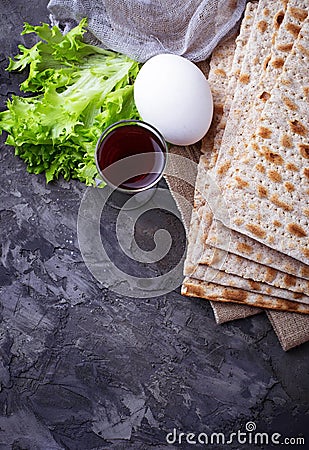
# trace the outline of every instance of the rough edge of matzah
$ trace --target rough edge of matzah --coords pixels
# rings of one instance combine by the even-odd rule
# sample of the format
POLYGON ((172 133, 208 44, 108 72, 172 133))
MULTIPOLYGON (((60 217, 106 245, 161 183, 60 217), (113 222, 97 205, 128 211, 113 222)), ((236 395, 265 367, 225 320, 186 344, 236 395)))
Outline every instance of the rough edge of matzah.
MULTIPOLYGON (((241 65, 238 69, 237 83, 231 78, 229 93, 232 97, 232 101, 231 106, 227 109, 229 114, 226 123, 217 162, 215 169, 217 170, 221 163, 221 159, 225 160, 229 149, 237 139, 241 137, 248 118, 251 112, 250 106, 255 100, 255 95, 263 68, 263 62, 269 55, 273 40, 277 34, 277 30, 273 23, 273 17, 282 12, 282 0, 275 0, 272 5, 272 11, 271 15, 268 7, 269 3, 267 0, 261 0, 258 5, 251 31, 241 65), (266 24, 265 30, 258 25, 262 23, 266 24)), ((218 182, 220 187, 221 178, 218 175, 218 182)))
MULTIPOLYGON (((242 261, 238 257, 233 254, 233 239, 238 238, 238 245, 242 248, 246 249, 251 248, 244 242, 242 242, 242 236, 238 233, 225 229, 226 233, 222 233, 222 227, 219 221, 213 220, 206 241, 207 244, 217 247, 216 240, 222 240, 223 235, 224 246, 220 256, 220 250, 216 252, 215 259, 225 262, 220 268, 228 273, 236 274, 259 282, 268 282, 277 287, 285 289, 289 289, 295 292, 309 292, 309 284, 305 281, 300 280, 296 281, 294 276, 287 276, 282 271, 275 274, 273 270, 267 269, 261 265, 261 261, 258 263, 248 261, 251 255, 247 253, 243 255, 246 259, 242 261), (217 224, 220 231, 214 229, 217 224), (231 253, 226 257, 227 250, 231 253)), ((277 64, 270 64, 260 77, 259 88, 261 92, 269 94, 271 87, 272 78, 279 74, 282 67, 278 62, 285 52, 278 50, 274 50, 274 46, 272 46, 271 61, 277 64)), ((289 24, 299 28, 300 19, 291 20, 288 13, 290 10, 290 4, 285 15, 277 36, 281 44, 289 41, 287 36, 286 25, 289 24)), ((212 264, 212 262, 215 251, 206 246, 204 253, 201 258, 201 263, 212 264)), ((287 270, 290 266, 295 269, 298 268, 298 272, 305 273, 306 265, 301 265, 291 258, 287 257, 290 261, 285 262, 287 270)), ((257 95, 255 109, 253 108, 256 114, 251 114, 251 120, 261 111, 264 101, 268 101, 263 96, 261 101, 257 95)), ((271 249, 260 243, 260 250, 263 260, 263 265, 265 265, 265 258, 271 249)), ((280 254, 275 251, 270 252, 281 261, 285 261, 284 255, 280 254)), ((290 0, 291 4, 295 3, 302 4, 300 1, 290 0)), ((247 239, 244 235, 243 239, 247 239)), ((255 241, 252 240, 253 245, 255 241)))
POLYGON ((283 311, 294 312, 305 314, 309 314, 309 305, 304 304, 279 298, 272 297, 270 302, 266 295, 262 295, 237 288, 228 288, 209 282, 209 283, 192 278, 187 278, 182 289, 182 295, 207 299, 207 300, 223 302, 231 302, 238 303, 265 309, 271 309, 283 311))
POLYGON ((309 281, 277 270, 263 264, 254 262, 242 256, 239 256, 233 253, 227 253, 226 251, 207 245, 200 254, 199 263, 230 274, 237 275, 241 278, 245 278, 254 282, 263 283, 273 287, 291 291, 291 296, 293 292, 308 295, 309 291, 309 281))
POLYGON ((217 133, 218 125, 222 119, 223 109, 226 99, 225 99, 227 91, 226 87, 228 78, 228 74, 227 72, 232 63, 235 52, 236 42, 236 35, 235 33, 226 40, 217 46, 212 54, 209 65, 208 81, 211 87, 214 105, 214 112, 212 122, 209 130, 202 140, 201 152, 207 155, 208 159, 212 157, 214 142, 217 133))
POLYGON ((188 236, 188 241, 187 252, 184 266, 184 270, 187 271, 192 265, 192 255, 195 243, 199 225, 196 220, 198 214, 198 210, 202 205, 204 201, 200 191, 202 190, 202 180, 204 176, 204 172, 210 160, 212 146, 216 128, 220 119, 219 118, 220 113, 222 114, 223 108, 221 108, 225 101, 225 95, 228 76, 227 78, 226 68, 231 65, 235 48, 235 36, 232 36, 221 45, 217 47, 213 53, 210 63, 210 69, 208 79, 212 88, 215 116, 209 131, 202 141, 203 154, 200 157, 197 172, 194 195, 194 206, 192 210, 188 236), (219 67, 225 67, 224 72, 222 69, 216 78, 214 72, 217 67, 214 62, 221 65, 219 67))
POLYGON ((293 292, 287 289, 282 289, 266 283, 256 282, 251 279, 238 276, 237 271, 233 274, 229 271, 227 272, 214 268, 211 266, 206 266, 199 264, 195 269, 193 273, 190 273, 190 277, 198 279, 202 281, 210 282, 218 284, 222 286, 238 288, 259 294, 267 295, 271 297, 282 298, 291 301, 295 301, 309 305, 309 296, 303 293, 293 292))
MULTIPOLYGON (((237 278, 240 285, 239 287, 247 287, 250 289, 251 286, 251 291, 253 290, 252 285, 248 281, 246 286, 244 286, 247 280, 242 280, 241 278, 237 277, 232 277, 224 276, 228 280, 225 282, 236 285, 237 278)), ((278 293, 281 292, 282 297, 287 298, 291 295, 288 291, 284 290, 277 289, 273 289, 273 296, 277 295, 278 297, 278 293)), ((203 269, 199 266, 193 275, 193 272, 191 275, 195 276, 199 278, 203 278, 203 269)), ((260 289, 264 287, 264 293, 265 293, 270 290, 270 288, 266 286, 261 286, 260 289)), ((195 228, 196 230, 197 224, 197 220, 195 216, 194 215, 195 228)), ((213 275, 214 274, 209 273, 209 268, 208 270, 208 274, 212 279, 213 275)), ((195 267, 191 264, 189 272, 195 267)), ((309 299, 304 296, 303 300, 305 301, 309 299)), ((223 273, 222 275, 218 273, 219 276, 224 277, 223 273)), ((298 295, 294 295, 295 298, 299 297, 298 295)), ((194 214, 197 215, 197 211, 195 211, 194 214)), ((209 278, 206 280, 211 281, 209 278)), ((204 278, 205 280, 205 275, 204 278)))
MULTIPOLYGON (((237 61, 237 65, 239 66, 239 59, 243 53, 242 48, 246 45, 247 39, 250 33, 250 27, 253 21, 256 5, 253 5, 252 3, 248 3, 247 7, 244 15, 244 19, 240 28, 240 33, 236 41, 236 51, 234 52, 233 61, 230 60, 230 53, 226 47, 226 42, 225 47, 227 52, 227 60, 223 59, 226 69, 229 64, 232 65, 231 70, 235 69, 235 66, 233 67, 233 61, 237 61)), ((199 194, 199 189, 200 189, 200 178, 197 179, 197 186, 195 191, 195 209, 193 208, 189 240, 185 267, 191 266, 191 270, 195 269, 192 264, 192 253, 200 224, 200 214, 198 213, 197 206, 201 207, 201 198, 199 194)), ((226 311, 230 314, 227 315, 233 319, 240 316, 243 317, 254 315, 262 312, 257 308, 243 305, 225 303, 226 311)), ((209 151, 206 153, 206 156, 202 156, 199 167, 199 177, 202 176, 202 173, 206 166, 207 168, 209 161, 214 165, 216 159, 212 157, 212 148, 208 147, 209 151), (212 157, 209 161, 205 161, 205 157, 212 157)), ((215 302, 211 302, 217 323, 220 323, 219 310, 215 302)), ((229 41, 231 48, 234 48, 234 43, 229 41)), ((183 289, 188 279, 186 277, 183 284, 183 289)), ((232 73, 233 77, 237 77, 237 73, 232 73)), ((223 305, 220 305, 222 310, 223 305)))
MULTIPOLYGON (((266 237, 260 236, 256 233, 253 233, 240 224, 229 223, 227 225, 243 233, 247 234, 263 243, 305 263, 309 261, 305 251, 309 252, 308 248, 304 242, 302 243, 305 239, 299 236, 293 240, 286 230, 281 229, 280 238, 276 233, 276 231, 279 226, 274 223, 275 231, 270 235, 268 232, 266 237), (301 252, 299 246, 303 245, 303 255, 301 252), (281 238, 282 233, 286 239, 281 238)), ((297 53, 300 45, 296 43, 294 46, 294 50, 289 55, 286 60, 284 68, 285 70, 282 75, 278 78, 277 87, 274 88, 272 96, 266 105, 262 115, 262 120, 259 125, 262 126, 266 125, 265 121, 268 113, 269 129, 273 123, 274 116, 270 110, 273 102, 280 96, 280 103, 278 100, 277 104, 276 111, 280 110, 280 104, 283 104, 281 97, 281 91, 280 87, 286 79, 289 70, 288 68, 296 65, 296 56, 292 56, 297 53)), ((246 193, 246 188, 240 192, 234 190, 231 194, 231 185, 226 192, 227 202, 233 195, 233 205, 248 204, 253 201, 253 196, 246 193)), ((278 224, 286 222, 283 215, 282 205, 276 210, 272 210, 272 215, 278 224)), ((242 216, 249 217, 250 221, 249 213, 250 209, 243 206, 238 210, 239 214, 241 208, 242 216), (248 211, 247 215, 243 213, 245 209, 248 211)), ((264 228, 266 222, 268 227, 267 216, 264 209, 264 215, 263 220, 264 228)), ((224 162, 221 161, 218 170, 224 166, 224 162)), ((255 144, 257 144, 258 133, 256 133, 256 140, 255 144)), ((299 58, 297 66, 301 63, 301 58, 299 58)), ((259 206, 259 215, 263 214, 259 206)), ((233 169, 235 169, 235 162, 233 162, 233 169)), ((267 142, 261 140, 261 144, 265 143, 267 142)), ((296 103, 301 106, 301 101, 296 103)), ((300 226, 295 219, 296 225, 300 226)), ((305 112, 305 103, 303 108, 305 112)), ((254 153, 252 149, 251 151, 252 155, 254 153)), ((291 77, 291 79, 295 79, 295 77, 291 77)), ((248 168, 246 164, 246 172, 248 168)), ((258 228, 262 230, 262 226, 258 228)), ((300 186, 301 183, 296 183, 300 186)), ((302 199, 305 196, 301 195, 302 199)), ((303 73, 307 71, 304 69, 303 73)), ((275 153, 277 151, 271 150, 275 153)), ((302 26, 305 27, 306 23, 302 26)), ((307 35, 307 31, 304 35, 307 35)), ((302 35, 300 32, 300 38, 302 35)), ((252 148, 253 142, 250 148, 252 148)), ((284 203, 281 199, 282 204, 284 203)))
MULTIPOLYGON (((222 114, 222 119, 218 126, 218 132, 216 135, 210 154, 209 161, 207 160, 207 166, 198 170, 212 170, 216 165, 217 157, 220 150, 222 137, 226 136, 225 129, 225 117, 229 115, 230 106, 233 101, 233 94, 238 81, 239 76, 247 53, 247 49, 252 39, 252 35, 255 33, 255 29, 254 25, 260 20, 259 14, 263 11, 263 1, 257 5, 248 3, 241 26, 239 35, 236 41, 236 47, 229 76, 227 88, 227 93, 225 99, 224 114, 222 114)), ((208 230, 201 228, 194 240, 197 244, 191 244, 190 246, 191 259, 197 262, 201 253, 201 247, 204 243, 207 236, 208 230)), ((197 186, 200 192, 205 192, 209 187, 205 185, 197 186)), ((211 222, 207 219, 204 224, 210 227, 211 222)), ((202 216, 203 214, 203 208, 200 209, 202 216)), ((202 164, 204 160, 200 159, 200 164, 202 164)), ((204 215, 208 214, 210 212, 207 210, 204 215)))
POLYGON ((261 264, 297 277, 309 280, 309 266, 288 256, 281 253, 269 247, 265 250, 265 245, 248 236, 242 234, 234 230, 230 230, 223 224, 220 221, 213 219, 206 241, 206 244, 210 245, 222 250, 227 251, 236 255, 244 257, 261 264))
MULTIPOLYGON (((234 230, 229 230, 217 220, 213 218, 213 222, 209 231, 206 243, 222 250, 241 256, 256 262, 295 276, 309 280, 309 266, 288 256, 283 257, 283 254, 253 239, 234 230)), ((259 93, 256 97, 258 112, 264 104, 258 101, 260 97, 266 101, 272 87, 272 75, 277 76, 282 69, 283 56, 287 53, 273 44, 271 51, 270 60, 265 72, 258 85, 259 93)), ((306 6, 307 0, 290 0, 282 23, 277 38, 281 45, 288 45, 292 39, 296 38, 301 24, 303 20, 302 17, 295 14, 291 16, 291 8, 306 6), (289 31, 285 31, 288 25, 289 31)), ((250 125, 252 128, 252 117, 249 115, 250 125)))
MULTIPOLYGON (((271 283, 276 278, 274 285, 275 286, 274 295, 278 295, 278 290, 275 288, 282 288, 282 297, 286 299, 287 293, 286 289, 290 289, 295 292, 303 293, 308 291, 308 286, 303 287, 299 287, 293 278, 281 273, 274 274, 272 271, 270 276, 270 269, 265 268, 261 271, 261 263, 258 268, 259 269, 259 273, 264 274, 264 278, 257 280, 261 283, 271 283)), ((185 266, 185 275, 189 275, 197 277, 195 263, 191 264, 185 266)), ((198 231, 199 225, 197 222, 198 211, 195 211, 193 216, 194 218, 192 226, 195 233, 198 231)), ((229 89, 233 89, 236 83, 237 77, 232 77, 229 85, 229 89)), ((240 258, 232 255, 233 264, 232 265, 235 271, 235 262, 240 263, 240 258)), ((214 249, 208 247, 210 256, 214 258, 214 249)), ((239 60, 235 58, 236 62, 234 69, 237 73, 237 67, 239 67, 239 60)), ((250 279, 250 270, 245 272, 246 279, 250 279)), ((221 261, 228 259, 224 253, 219 259, 221 261)), ((195 261, 199 259, 199 255, 195 255, 195 259, 190 254, 190 260, 194 259, 195 261)), ((208 259, 204 261, 201 258, 200 262, 209 264, 212 262, 208 259)), ((247 266, 249 261, 247 260, 242 260, 243 266, 247 266)), ((226 270, 228 273, 228 268, 221 267, 216 266, 216 269, 226 270)), ((265 289, 263 291, 269 290, 269 286, 265 285, 260 287, 265 289)), ((244 285, 244 280, 239 277, 239 284, 244 285)), ((235 283, 235 277, 231 277, 231 283, 235 283)), ((199 175, 197 185, 199 185, 201 176, 199 175)), ((200 245, 196 246, 198 252, 200 252, 200 245)), ((194 252, 192 244, 190 250, 194 252)), ((231 272, 235 275, 239 273, 236 272, 231 272)), ((201 269, 197 272, 201 275, 201 269)), ((200 168, 200 173, 202 173, 202 168, 200 168)), ((229 112, 226 107, 225 111, 229 112)), ((249 282, 247 282, 248 287, 249 289, 249 282)))
MULTIPOLYGON (((244 53, 243 49, 247 43, 256 8, 256 4, 248 3, 244 15, 239 34, 235 43, 233 37, 224 43, 224 46, 217 49, 213 52, 212 58, 211 69, 209 77, 211 88, 214 92, 214 103, 219 105, 226 104, 226 95, 228 91, 228 84, 238 75, 241 58, 244 53), (215 60, 218 65, 219 63, 225 67, 224 73, 220 73, 220 81, 212 74, 216 69, 215 60), (213 88, 213 82, 216 86, 219 82, 220 89, 213 88), (224 90, 221 88, 224 84, 224 90), (217 50, 219 57, 217 56, 217 50)), ((202 142, 202 147, 204 147, 204 155, 201 156, 199 163, 194 195, 194 207, 192 212, 188 242, 187 254, 184 269, 185 273, 189 271, 188 267, 194 268, 193 259, 198 260, 197 254, 193 257, 197 250, 195 246, 199 232, 200 222, 198 218, 202 214, 198 211, 203 208, 204 201, 202 192, 204 191, 203 181, 205 170, 214 167, 216 159, 215 153, 219 148, 218 136, 216 134, 216 148, 214 148, 214 142, 211 137, 209 144, 206 135, 202 142)), ((216 133, 220 121, 217 120, 211 127, 211 133, 216 133)), ((223 117, 223 109, 220 108, 218 113, 223 117)))

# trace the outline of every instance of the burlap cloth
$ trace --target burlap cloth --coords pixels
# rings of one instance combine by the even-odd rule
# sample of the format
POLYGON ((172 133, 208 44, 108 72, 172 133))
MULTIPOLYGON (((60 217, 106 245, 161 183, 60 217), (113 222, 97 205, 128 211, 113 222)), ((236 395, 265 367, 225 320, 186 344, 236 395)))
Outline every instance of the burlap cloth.
MULTIPOLYGON (((64 30, 72 27, 84 17, 88 18, 89 39, 98 43, 104 47, 123 53, 142 63, 154 55, 161 53, 173 53, 186 57, 192 61, 197 62, 205 60, 220 41, 237 26, 246 5, 246 0, 120 0, 51 0, 48 5, 51 15, 51 22, 60 24, 64 30)), ((287 350, 309 340, 309 316, 299 314, 273 311, 267 311, 268 316, 284 350, 287 350)), ((184 224, 187 231, 190 223, 191 209, 181 198, 189 200, 193 204, 194 191, 192 186, 176 177, 180 167, 173 167, 171 172, 176 175, 168 177, 167 181, 183 218, 184 224)), ((260 313, 259 309, 243 305, 211 302, 217 324, 254 315, 260 313)), ((200 152, 198 146, 192 146, 188 148, 173 147, 171 151, 185 156, 198 163, 200 152)), ((194 185, 194 179, 190 183, 194 185)))

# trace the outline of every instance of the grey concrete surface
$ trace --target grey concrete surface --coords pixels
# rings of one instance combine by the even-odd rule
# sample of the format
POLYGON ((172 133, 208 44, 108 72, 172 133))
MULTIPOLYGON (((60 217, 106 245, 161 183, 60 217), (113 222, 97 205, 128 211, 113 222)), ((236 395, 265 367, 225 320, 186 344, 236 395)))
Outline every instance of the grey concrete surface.
MULTIPOLYGON (((0 285, 0 449, 46 450, 61 449, 143 449, 202 448, 246 450, 276 448, 272 443, 257 445, 248 441, 243 444, 234 440, 229 444, 190 444, 178 433, 224 433, 227 440, 231 432, 246 432, 246 422, 255 422, 257 432, 280 433, 282 437, 305 437, 306 445, 284 445, 284 448, 309 448, 308 417, 308 379, 309 343, 284 353, 265 314, 220 326, 215 324, 212 310, 206 301, 182 297, 178 289, 158 298, 135 299, 119 295, 103 287, 89 272, 83 262, 77 242, 77 212, 86 187, 79 183, 60 181, 46 185, 44 176, 28 175, 23 162, 13 155, 13 149, 3 145, 2 137, 0 155, 0 238, 1 242, 0 285), (177 441, 171 434, 167 443, 166 435, 177 429, 177 441)), ((20 38, 23 20, 35 24, 48 20, 47 0, 0 0, 0 107, 4 110, 6 99, 13 93, 18 93, 18 85, 25 75, 5 72, 7 57, 16 54, 18 42, 32 43, 32 37, 20 38)), ((175 239, 174 248, 165 259, 149 268, 124 259, 114 239, 115 211, 107 208, 102 225, 102 240, 108 244, 116 262, 133 272, 138 270, 142 277, 149 272, 162 273, 178 261, 186 246, 182 225, 167 213, 148 214, 141 218, 136 230, 138 243, 145 249, 151 249, 154 230, 163 227, 170 229, 175 239)))

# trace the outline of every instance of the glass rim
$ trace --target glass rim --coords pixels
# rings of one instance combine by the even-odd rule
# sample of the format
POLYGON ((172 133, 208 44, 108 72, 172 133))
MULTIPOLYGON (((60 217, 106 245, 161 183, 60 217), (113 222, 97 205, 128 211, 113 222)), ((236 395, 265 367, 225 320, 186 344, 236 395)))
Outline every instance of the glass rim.
POLYGON ((155 186, 162 178, 166 167, 168 154, 168 147, 167 143, 165 139, 158 129, 149 123, 142 120, 136 119, 124 119, 116 122, 110 125, 103 131, 98 140, 96 144, 95 153, 95 161, 97 170, 99 174, 102 179, 108 186, 113 188, 118 191, 129 194, 132 194, 145 191, 155 186), (136 125, 146 129, 159 138, 162 145, 164 149, 165 158, 164 159, 163 167, 160 174, 158 176, 153 182, 146 186, 140 188, 132 189, 128 189, 113 185, 110 180, 105 177, 99 165, 98 158, 98 154, 102 144, 104 140, 113 130, 126 125, 136 125))

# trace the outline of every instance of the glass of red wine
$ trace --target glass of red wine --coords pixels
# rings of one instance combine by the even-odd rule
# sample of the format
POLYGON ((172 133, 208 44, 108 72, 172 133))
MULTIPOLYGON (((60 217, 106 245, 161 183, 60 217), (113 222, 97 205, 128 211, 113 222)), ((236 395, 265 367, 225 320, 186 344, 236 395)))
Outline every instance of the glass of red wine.
POLYGON ((133 209, 138 207, 148 201, 154 193, 157 184, 163 175, 166 164, 168 151, 167 144, 163 137, 157 129, 151 125, 140 120, 122 120, 113 124, 105 129, 98 141, 96 148, 95 156, 97 169, 102 179, 111 190, 108 204, 119 209, 125 208, 126 203, 129 205, 127 209, 133 209))

